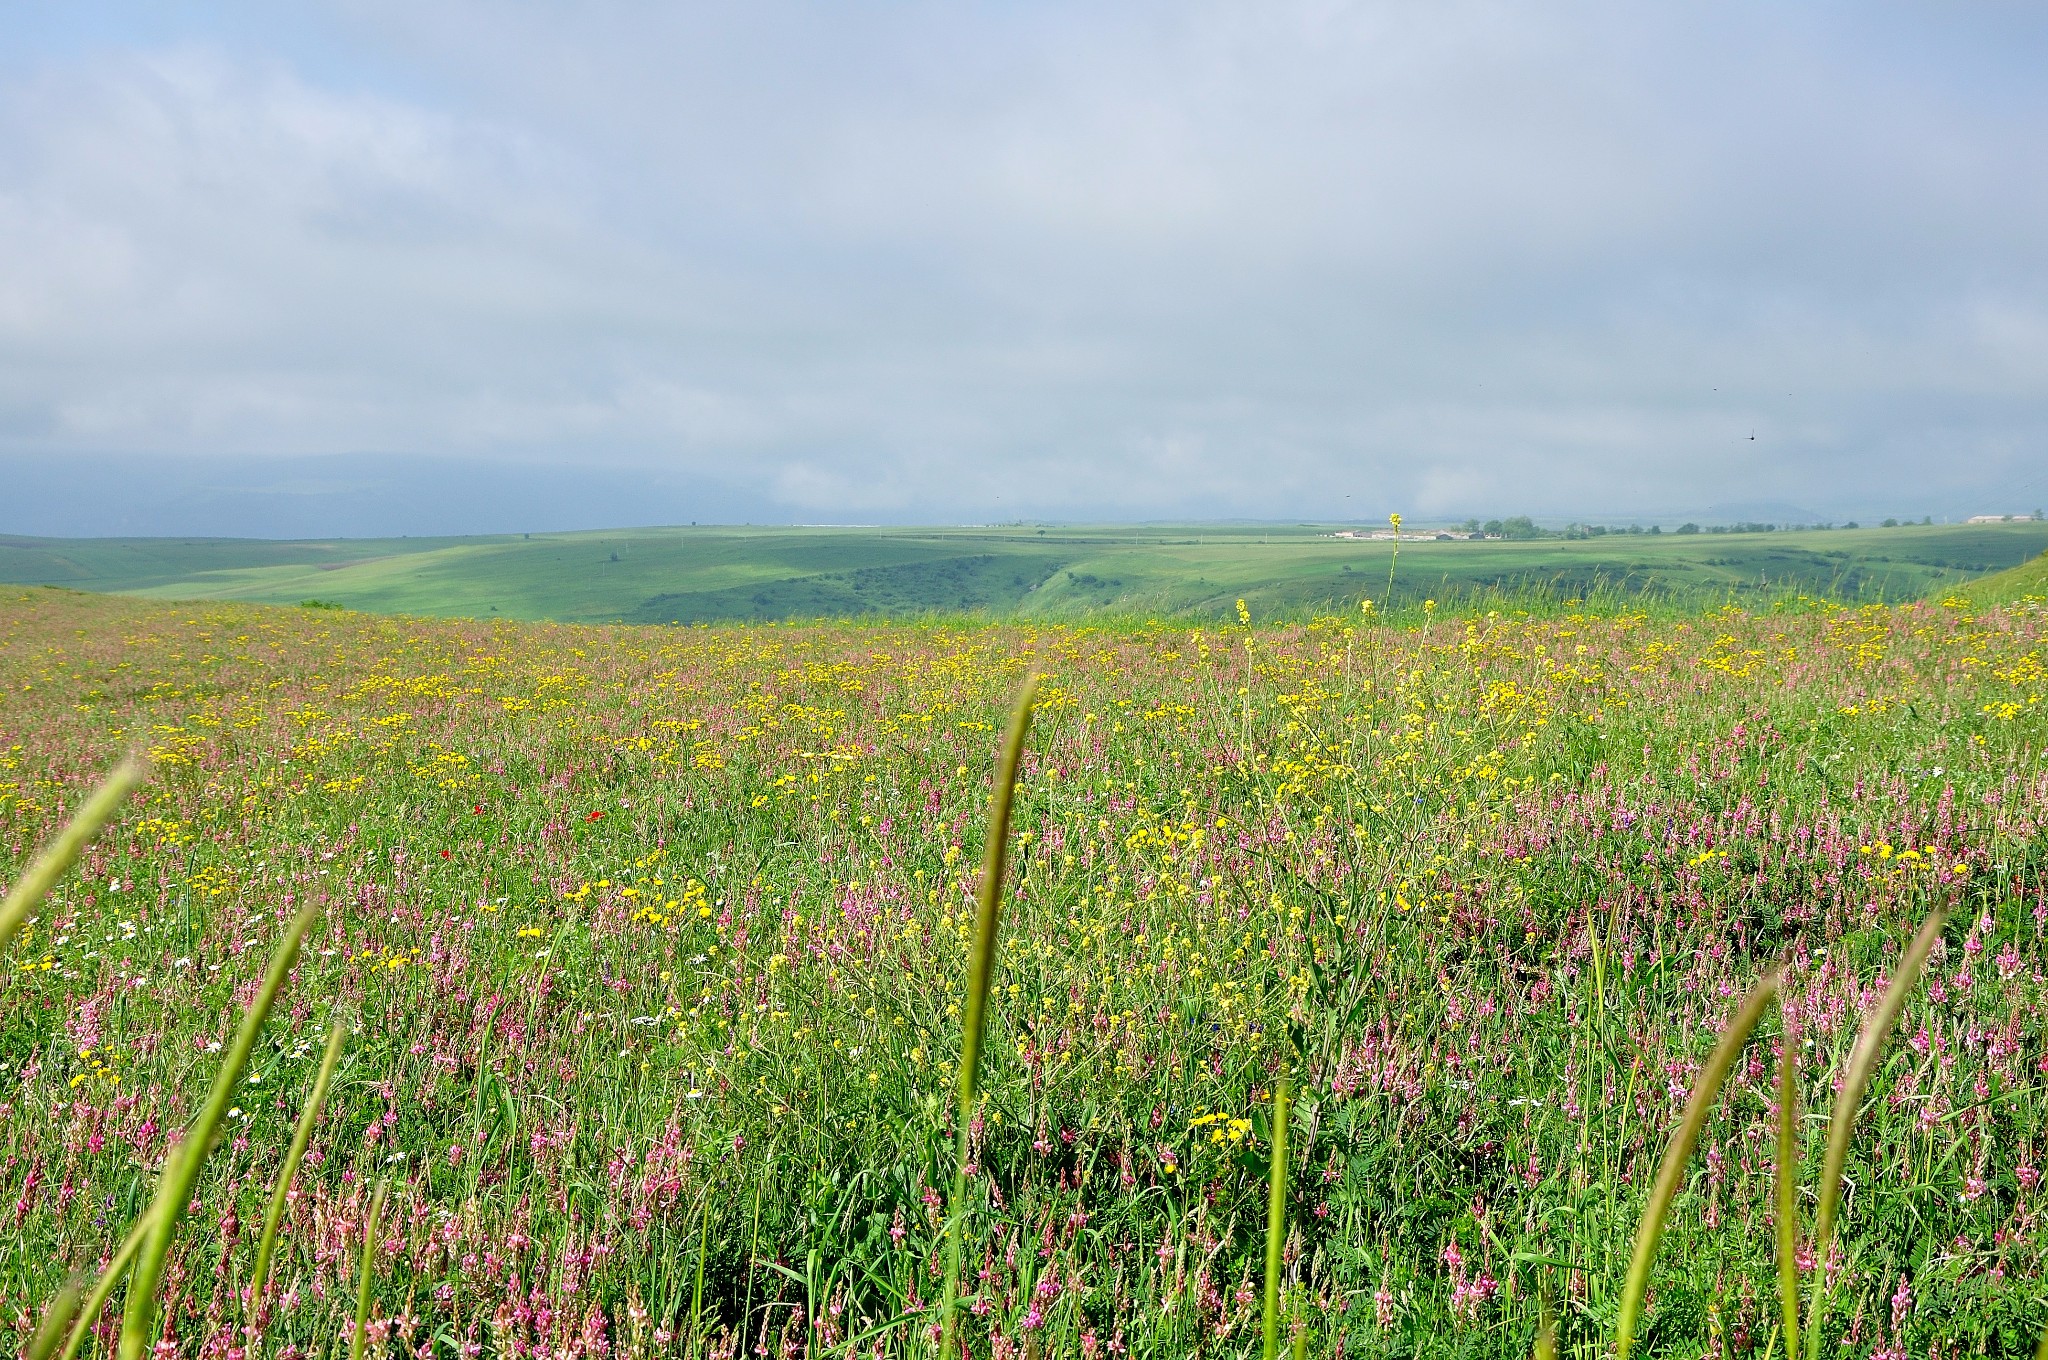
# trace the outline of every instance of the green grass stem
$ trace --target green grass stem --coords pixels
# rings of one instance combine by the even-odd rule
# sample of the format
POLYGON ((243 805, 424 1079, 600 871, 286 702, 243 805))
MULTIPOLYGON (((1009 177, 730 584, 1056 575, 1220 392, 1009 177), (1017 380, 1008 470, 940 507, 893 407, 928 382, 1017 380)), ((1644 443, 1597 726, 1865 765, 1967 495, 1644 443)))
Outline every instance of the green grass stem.
POLYGON ((1820 1326, 1826 1310, 1827 1262, 1840 1203, 1849 1147, 1864 1092, 1905 1001, 1946 921, 1946 908, 1937 908, 1928 916, 1908 948, 1876 1008, 1863 1027, 1852 1053, 1830 1119, 1829 1138, 1822 1168, 1814 1232, 1815 1281, 1809 1300, 1804 1332, 1809 1359, 1819 1355, 1820 1326))
POLYGON ((960 1221, 964 1213, 970 1142, 987 1003, 997 953, 1008 837, 1018 765, 1030 726, 1039 677, 1034 673, 1027 675, 1014 704, 993 788, 978 900, 977 930, 968 973, 958 1085, 956 1172, 947 1218, 947 1260, 942 1302, 940 1355, 950 1357, 955 1335, 962 1248, 960 1221))
POLYGON ((331 1080, 345 1041, 346 1027, 338 1021, 330 1027, 326 1049, 312 1089, 298 1122, 266 1214, 246 1295, 246 1326, 253 1331, 259 1325, 263 1293, 291 1184, 309 1144, 315 1122, 327 1096, 331 1080))
POLYGON ((110 1258, 108 1265, 92 1289, 85 1297, 58 1360, 75 1360, 112 1291, 132 1263, 145 1235, 149 1220, 146 1213, 131 1228, 110 1258))
POLYGON ((1754 986, 1721 1036, 1697 1078, 1680 1121, 1671 1138, 1637 1234, 1633 1256, 1622 1294, 1616 1329, 1617 1360, 1626 1360, 1647 1290, 1651 1266, 1661 1241, 1670 1209, 1683 1180, 1687 1163, 1730 1068, 1779 986, 1780 975, 1774 970, 1754 986))
POLYGON ((0 903, 0 952, 9 946, 40 902, 103 826, 110 820, 130 793, 147 777, 148 766, 140 757, 130 756, 122 761, 66 825, 62 832, 41 852, 0 903))
POLYGON ((167 1157, 150 1210, 144 1215, 149 1227, 140 1248, 126 1302, 119 1346, 120 1360, 140 1360, 152 1345, 158 1301, 156 1295, 166 1267, 176 1226, 191 1197, 192 1189, 269 1011, 297 959, 302 940, 318 910, 309 906, 292 921, 273 955, 260 988, 243 1017, 204 1105, 181 1141, 167 1157))
POLYGON ((365 1236, 360 1262, 356 1312, 351 1336, 350 1360, 362 1360, 364 1351, 371 1303, 373 1272, 382 1212, 388 1190, 388 1182, 382 1182, 374 1193, 365 1228, 365 1236))
POLYGON ((1281 1276, 1287 1224, 1288 1162, 1288 1137, 1291 1097, 1291 1078, 1283 1072, 1274 1089, 1264 1288, 1263 1341, 1264 1360, 1276 1360, 1279 1350, 1281 1276))
POLYGON ((48 1308, 23 1353, 24 1360, 46 1360, 71 1331, 81 1300, 81 1288, 76 1277, 66 1282, 48 1308))
POLYGON ((1797 1358, 1799 1338, 1799 1284, 1796 1251, 1798 1236, 1797 1181, 1797 1034, 1788 1024, 1783 1041, 1784 1047, 1779 1066, 1779 1089, 1775 1178, 1777 1264, 1785 1356, 1790 1360, 1797 1358))
POLYGON ((690 1336, 692 1345, 701 1347, 702 1337, 703 1299, 708 1248, 711 1202, 709 1191, 704 1195, 700 1216, 700 1229, 691 1307, 690 1336))

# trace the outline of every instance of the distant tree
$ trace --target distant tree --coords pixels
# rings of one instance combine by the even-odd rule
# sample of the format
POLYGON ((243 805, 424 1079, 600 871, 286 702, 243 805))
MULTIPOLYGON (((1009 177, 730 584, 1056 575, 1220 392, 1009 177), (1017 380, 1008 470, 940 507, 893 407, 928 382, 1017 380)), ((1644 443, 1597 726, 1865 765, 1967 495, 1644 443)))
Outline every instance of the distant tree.
POLYGON ((1478 533, 1483 531, 1480 521, 1475 518, 1467 518, 1460 527, 1465 533, 1478 533))
POLYGON ((1498 519, 1486 521, 1483 527, 1483 532, 1492 536, 1501 536, 1504 532, 1504 523, 1498 519))
POLYGON ((1853 520, 1846 522, 1842 527, 1846 529, 1857 529, 1861 527, 1858 522, 1853 520))
POLYGON ((1897 517, 1887 517, 1882 522, 1881 527, 1891 528, 1900 526, 1897 517))
POLYGON ((1647 532, 1651 535, 1661 535, 1662 531, 1660 525, 1652 525, 1647 532))
POLYGON ((1514 516, 1501 521, 1501 533, 1503 537, 1516 540, 1536 539, 1544 535, 1529 516, 1514 516))
POLYGON ((1682 535, 1695 535, 1701 533, 1701 526, 1692 522, 1686 522, 1678 527, 1675 532, 1682 535))
POLYGON ((1920 523, 1924 526, 1931 526, 1933 523, 1931 515, 1925 515, 1920 523))

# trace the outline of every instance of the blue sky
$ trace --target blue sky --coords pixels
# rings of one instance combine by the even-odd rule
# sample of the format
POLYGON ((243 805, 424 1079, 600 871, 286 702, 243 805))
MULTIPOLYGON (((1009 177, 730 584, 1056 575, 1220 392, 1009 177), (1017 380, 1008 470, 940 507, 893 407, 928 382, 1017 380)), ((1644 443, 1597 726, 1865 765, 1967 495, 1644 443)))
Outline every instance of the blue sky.
POLYGON ((568 5, 362 2, 320 6, 19 5, 0 53, 0 456, 38 496, 0 508, 0 531, 176 530, 211 495, 250 533, 320 531, 321 476, 359 470, 348 531, 375 531, 380 495, 407 531, 718 519, 833 521, 1499 514, 1627 516, 1776 503, 1835 517, 2029 510, 2048 498, 2048 36, 2037 6, 1202 3, 568 5), (490 525, 460 514, 461 487, 491 479, 490 525))

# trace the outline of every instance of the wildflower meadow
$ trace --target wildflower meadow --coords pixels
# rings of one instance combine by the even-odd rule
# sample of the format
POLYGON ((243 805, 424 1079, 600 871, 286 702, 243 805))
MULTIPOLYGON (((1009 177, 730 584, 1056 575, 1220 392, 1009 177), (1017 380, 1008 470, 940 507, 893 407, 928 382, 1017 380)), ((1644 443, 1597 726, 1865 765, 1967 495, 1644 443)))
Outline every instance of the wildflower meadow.
POLYGON ((855 1357, 958 1353, 1006 1359, 1259 1355, 1270 1246, 1281 1347, 1312 1356, 1510 1356, 1612 1353, 1633 1245, 1682 1110, 1703 1091, 1634 1330, 1637 1354, 1767 1356, 1789 1349, 1779 1256, 1810 1311, 1802 1351, 1844 1357, 2031 1355, 2048 1322, 2048 839, 2048 610, 2040 602, 1510 613, 1043 626, 969 620, 634 628, 436 620, 11 589, 0 596, 0 879, 11 883, 130 750, 149 770, 0 957, 0 1322, 17 1348, 112 1356, 127 1318, 156 1357, 855 1357), (1003 725, 1028 674, 1039 685, 1017 773, 977 1067, 959 1072, 1003 725), (210 1156, 174 1156, 180 1133, 218 1121, 210 1156), (54 1300, 70 1297, 80 1324, 33 1342, 54 1300), (1724 1035, 1725 1082, 1697 1084, 1724 1035), (960 1309, 942 1320, 953 1243, 960 1309), (1896 1022, 1857 1037, 1890 995, 1896 1022))

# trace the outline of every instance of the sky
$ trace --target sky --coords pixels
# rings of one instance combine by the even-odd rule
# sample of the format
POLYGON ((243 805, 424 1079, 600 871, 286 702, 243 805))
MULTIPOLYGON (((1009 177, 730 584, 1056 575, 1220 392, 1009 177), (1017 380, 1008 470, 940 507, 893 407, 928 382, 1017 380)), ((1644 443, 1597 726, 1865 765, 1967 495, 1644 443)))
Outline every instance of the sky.
POLYGON ((699 521, 936 523, 1044 519, 1603 517, 2027 513, 2048 496, 2048 9, 2025 3, 1557 3, 1031 0, 941 3, 525 3, 77 4, 16 0, 0 48, 0 487, 0 532, 329 534, 510 531, 699 521))

